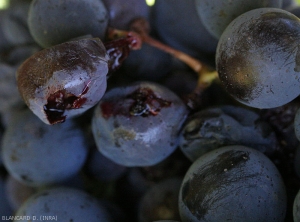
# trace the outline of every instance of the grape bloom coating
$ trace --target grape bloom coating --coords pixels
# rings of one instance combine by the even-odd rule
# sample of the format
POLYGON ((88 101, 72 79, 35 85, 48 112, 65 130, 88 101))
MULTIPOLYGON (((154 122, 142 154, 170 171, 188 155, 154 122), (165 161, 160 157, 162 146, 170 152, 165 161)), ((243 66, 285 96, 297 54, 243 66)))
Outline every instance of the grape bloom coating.
POLYGON ((36 53, 27 59, 19 68, 17 72, 17 82, 19 91, 25 102, 28 106, 41 120, 47 124, 54 124, 64 122, 67 117, 72 117, 82 113, 96 104, 102 97, 107 87, 106 76, 108 72, 108 63, 109 57, 101 40, 97 38, 91 38, 87 39, 82 39, 63 43, 43 50, 36 53))
POLYGON ((223 33, 218 44, 216 55, 216 65, 219 76, 227 91, 230 94, 237 100, 245 105, 261 109, 279 107, 295 99, 300 93, 299 83, 300 79, 300 53, 299 49, 300 27, 300 21, 298 17, 284 10, 272 8, 259 8, 247 12, 239 16, 229 24, 223 33))

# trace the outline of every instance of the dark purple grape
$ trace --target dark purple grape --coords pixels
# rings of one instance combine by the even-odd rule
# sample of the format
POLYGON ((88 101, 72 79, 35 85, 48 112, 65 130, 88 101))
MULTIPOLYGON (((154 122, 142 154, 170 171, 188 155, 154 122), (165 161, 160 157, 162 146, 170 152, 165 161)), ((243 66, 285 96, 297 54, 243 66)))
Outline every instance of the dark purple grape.
POLYGON ((127 168, 121 165, 117 164, 101 154, 98 150, 99 149, 93 149, 88 158, 86 166, 87 173, 93 177, 101 181, 111 181, 119 179, 122 176, 126 173, 127 168))
POLYGON ((249 106, 257 108, 271 108, 281 106, 289 102, 298 96, 300 92, 299 82, 300 80, 300 53, 298 45, 300 37, 300 21, 298 17, 284 10, 272 8, 262 8, 249 11, 241 15, 231 22, 222 35, 218 44, 216 55, 216 65, 219 76, 227 91, 237 100, 249 106))
POLYGON ((9 110, 17 104, 23 103, 24 104, 22 99, 18 91, 17 86, 16 79, 15 75, 17 68, 16 66, 12 66, 5 63, 0 63, 0 102, 1 106, 0 107, 0 111, 1 113, 10 112, 9 110))
POLYGON ((6 15, 7 11, 8 10, 0 10, 0 62, 3 56, 2 54, 11 47, 11 43, 7 40, 3 30, 3 25, 2 23, 6 15))
POLYGON ((233 19, 244 13, 253 9, 260 8, 264 8, 268 7, 279 8, 282 6, 282 0, 263 0, 265 1, 257 0, 231 0, 230 2, 221 0, 195 0, 195 2, 198 14, 202 22, 205 27, 210 33, 212 35, 218 40, 225 29, 233 19))
POLYGON ((197 85, 197 77, 194 73, 189 70, 179 69, 181 68, 177 68, 173 70, 170 71, 167 76, 163 78, 160 82, 178 95, 178 96, 183 97, 193 92, 197 85))
POLYGON ((206 29, 202 23, 197 13, 195 5, 195 0, 174 0, 170 1, 156 1, 152 8, 150 20, 154 31, 161 40, 171 46, 203 61, 213 66, 214 66, 213 60, 217 45, 217 41, 206 29))
POLYGON ((29 217, 32 220, 37 219, 41 220, 45 220, 49 217, 51 220, 64 221, 68 221, 70 222, 75 221, 104 222, 112 222, 111 216, 110 216, 105 207, 101 204, 99 200, 84 191, 72 188, 62 187, 55 187, 53 188, 43 189, 33 195, 28 199, 23 204, 16 213, 16 216, 22 216, 26 219, 21 220, 17 220, 24 222, 29 220, 25 216, 29 217))
POLYGON ((3 33, 5 37, 8 41, 10 45, 15 46, 30 44, 36 43, 35 42, 30 33, 29 30, 27 22, 28 13, 31 1, 32 0, 10 0, 10 6, 7 10, 6 14, 1 22, 2 30, 3 28, 3 33))
POLYGON ((20 93, 28 107, 43 121, 48 124, 53 124, 63 122, 68 118, 82 113, 96 104, 102 97, 106 89, 106 81, 108 70, 108 62, 109 58, 105 48, 100 39, 96 38, 84 39, 63 43, 38 52, 27 59, 19 68, 17 72, 17 82, 20 93))
POLYGON ((43 47, 50 47, 62 43, 71 39, 86 35, 91 35, 103 39, 107 28, 108 20, 108 13, 106 8, 101 0, 59 0, 61 1, 53 0, 33 0, 31 3, 28 16, 28 25, 31 34, 37 43, 43 47))
POLYGON ((138 82, 125 87, 118 87, 107 92, 95 109, 92 127, 95 140, 99 150, 102 154, 117 163, 126 166, 148 166, 156 164, 168 157, 177 147, 178 143, 178 132, 188 112, 184 102, 171 91, 160 85, 148 82, 138 82))
POLYGON ((187 172, 183 180, 179 196, 179 208, 182 221, 196 222, 205 221, 234 221, 238 222, 242 221, 246 222, 261 221, 272 221, 283 222, 285 217, 287 201, 285 186, 279 172, 274 164, 262 153, 254 149, 237 145, 235 146, 228 146, 217 149, 205 154, 195 161, 187 172))
POLYGON ((136 82, 136 80, 151 81, 156 81, 160 80, 165 76, 166 76, 171 69, 172 57, 168 54, 152 46, 145 44, 143 44, 140 50, 136 50, 131 52, 128 57, 124 62, 122 67, 124 71, 124 75, 133 78, 136 82))
POLYGON ((129 27, 131 21, 137 18, 143 17, 144 18, 148 18, 149 16, 149 8, 146 3, 145 0, 129 0, 125 1, 121 0, 102 0, 107 9, 109 16, 109 26, 113 27, 114 28, 127 30, 129 27))
POLYGON ((5 61, 6 62, 9 64, 17 67, 21 65, 24 61, 35 53, 41 50, 41 49, 38 45, 34 44, 29 44, 31 45, 27 45, 15 47, 10 50, 9 51, 6 56, 5 61))
POLYGON ((84 134, 79 126, 75 124, 73 120, 68 120, 63 124, 59 124, 52 126, 45 124, 36 117, 30 110, 26 109, 16 115, 7 127, 3 136, 1 153, 4 165, 9 174, 22 183, 31 186, 40 186, 60 183, 76 175, 83 166, 87 158, 88 150, 84 134))

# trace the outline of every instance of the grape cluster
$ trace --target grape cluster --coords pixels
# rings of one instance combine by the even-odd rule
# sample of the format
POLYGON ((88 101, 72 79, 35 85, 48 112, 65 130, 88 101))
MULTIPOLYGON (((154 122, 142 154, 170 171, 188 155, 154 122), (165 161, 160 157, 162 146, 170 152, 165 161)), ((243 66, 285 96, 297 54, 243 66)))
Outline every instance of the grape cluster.
POLYGON ((7 0, 7 7, 0 11, 0 221, 31 221, 35 220, 125 222, 277 221, 281 222, 300 221, 300 53, 299 49, 300 31, 300 4, 292 0, 233 0, 229 1, 211 0, 188 0, 156 1, 153 6, 149 6, 149 1, 141 0, 122 1, 118 0, 7 0))

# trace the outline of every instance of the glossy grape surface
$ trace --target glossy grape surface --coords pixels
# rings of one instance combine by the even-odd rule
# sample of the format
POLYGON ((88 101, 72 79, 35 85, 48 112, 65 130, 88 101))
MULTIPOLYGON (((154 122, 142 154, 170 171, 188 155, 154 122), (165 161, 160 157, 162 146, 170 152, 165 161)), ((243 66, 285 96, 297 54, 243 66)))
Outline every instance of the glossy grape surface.
POLYGON ((58 1, 54 0, 33 0, 31 3, 28 16, 28 24, 30 32, 33 37, 38 44, 45 48, 59 44, 74 38, 86 35, 91 35, 103 39, 105 34, 108 22, 108 13, 106 8, 101 0, 62 0, 58 1))
POLYGON ((210 152, 202 156, 194 162, 187 172, 183 180, 179 196, 179 208, 182 221, 196 222, 205 221, 243 221, 247 222, 260 221, 284 221, 286 209, 286 195, 285 186, 279 173, 275 165, 265 156, 260 152, 253 149, 242 146, 228 146, 210 152))
POLYGON ((288 12, 280 9, 268 8, 250 10, 243 14, 230 23, 222 35, 218 44, 216 55, 216 64, 220 79, 229 93, 240 102, 252 107, 259 108, 271 108, 280 106, 289 102, 298 96, 300 92, 299 82, 300 80, 300 65, 298 45, 300 38, 300 22, 299 18, 288 12))
POLYGON ((101 40, 97 38, 85 39, 63 43, 38 52, 27 59, 19 68, 17 72, 17 78, 18 88, 22 97, 30 109, 43 121, 48 124, 53 124, 65 121, 65 119, 82 113, 96 104, 102 97, 106 89, 106 77, 108 70, 108 56, 101 40))
POLYGON ((263 0, 265 1, 257 0, 232 0, 228 1, 220 0, 195 0, 195 2, 198 14, 202 22, 205 27, 210 33, 212 35, 217 39, 219 39, 225 29, 233 19, 244 13, 253 9, 260 8, 264 8, 268 7, 279 8, 282 6, 282 0, 263 0))
POLYGON ((126 166, 148 166, 156 164, 166 158, 176 149, 178 142, 178 132, 187 114, 187 110, 182 100, 166 88, 157 84, 145 82, 137 82, 131 85, 122 87, 117 87, 107 92, 95 109, 92 125, 93 134, 99 151, 105 156, 117 163, 126 166))

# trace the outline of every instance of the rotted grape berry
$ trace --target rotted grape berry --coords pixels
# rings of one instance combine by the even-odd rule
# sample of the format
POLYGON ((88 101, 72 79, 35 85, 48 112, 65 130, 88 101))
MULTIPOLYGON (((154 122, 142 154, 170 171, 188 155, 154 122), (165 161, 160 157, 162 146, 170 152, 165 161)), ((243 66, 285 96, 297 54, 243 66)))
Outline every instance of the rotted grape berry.
POLYGON ((106 50, 100 39, 96 38, 90 38, 66 42, 38 52, 31 56, 20 66, 17 72, 17 80, 19 92, 30 109, 44 122, 48 124, 52 124, 64 122, 67 116, 71 117, 82 113, 96 104, 102 97, 106 89, 107 84, 106 80, 109 67, 108 66, 109 57, 106 52, 106 50))
POLYGON ((227 91, 231 95, 240 102, 252 107, 261 108, 274 108, 286 104, 298 96, 300 92, 299 82, 300 80, 300 53, 299 49, 300 31, 300 21, 298 17, 284 10, 272 8, 262 8, 249 11, 239 16, 229 24, 223 33, 218 44, 216 55, 216 65, 219 76, 227 91))
POLYGON ((217 108, 210 108, 197 112, 190 116, 188 118, 185 122, 180 133, 180 141, 179 146, 183 153, 192 161, 194 161, 207 152, 226 145, 242 145, 254 148, 268 155, 272 155, 280 147, 275 133, 267 122, 260 119, 258 114, 253 111, 241 107, 231 106, 221 106, 217 108))
POLYGON ((176 96, 173 92, 162 86, 148 82, 139 82, 123 87, 117 87, 107 92, 95 109, 92 125, 93 134, 99 151, 105 156, 117 163, 126 166, 148 166, 153 165, 161 161, 170 155, 176 148, 178 144, 178 132, 188 112, 187 108, 180 98, 176 96))
POLYGON ((243 221, 247 222, 260 221, 284 221, 286 211, 287 201, 285 186, 276 166, 265 155, 258 151, 244 146, 237 145, 235 146, 226 146, 212 151, 198 158, 192 165, 187 172, 183 180, 179 196, 179 208, 182 221, 196 222, 209 221, 229 221, 238 222, 243 221))

